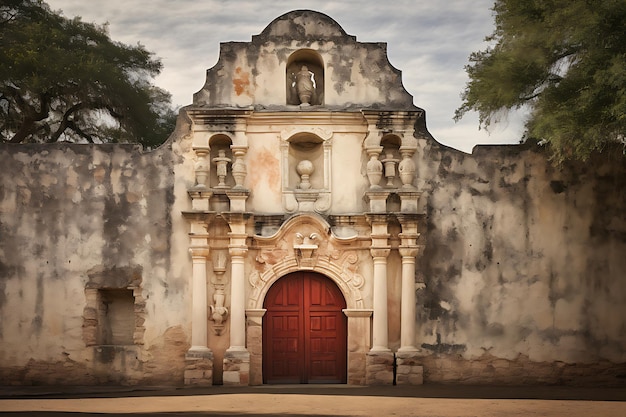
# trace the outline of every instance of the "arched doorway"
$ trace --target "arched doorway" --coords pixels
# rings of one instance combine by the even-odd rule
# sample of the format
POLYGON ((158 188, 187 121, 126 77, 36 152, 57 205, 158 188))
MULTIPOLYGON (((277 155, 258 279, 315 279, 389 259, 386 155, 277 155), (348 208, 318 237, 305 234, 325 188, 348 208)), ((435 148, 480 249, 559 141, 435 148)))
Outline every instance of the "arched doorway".
POLYGON ((275 282, 269 290, 265 298, 264 307, 267 311, 263 318, 263 382, 268 384, 285 383, 345 383, 347 374, 347 319, 342 310, 347 307, 341 292, 334 282, 319 273, 304 271, 289 274, 275 282))

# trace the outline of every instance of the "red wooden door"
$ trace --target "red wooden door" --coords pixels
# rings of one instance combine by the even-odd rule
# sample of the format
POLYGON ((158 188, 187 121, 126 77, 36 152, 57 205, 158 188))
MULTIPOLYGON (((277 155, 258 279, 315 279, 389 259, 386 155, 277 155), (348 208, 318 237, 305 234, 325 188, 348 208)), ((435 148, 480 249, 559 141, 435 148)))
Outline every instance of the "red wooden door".
POLYGON ((265 383, 346 383, 347 331, 347 320, 341 309, 346 307, 344 298, 337 286, 329 279, 319 274, 310 272, 299 272, 290 274, 276 282, 269 290, 265 300, 266 313, 263 320, 263 374, 265 383))

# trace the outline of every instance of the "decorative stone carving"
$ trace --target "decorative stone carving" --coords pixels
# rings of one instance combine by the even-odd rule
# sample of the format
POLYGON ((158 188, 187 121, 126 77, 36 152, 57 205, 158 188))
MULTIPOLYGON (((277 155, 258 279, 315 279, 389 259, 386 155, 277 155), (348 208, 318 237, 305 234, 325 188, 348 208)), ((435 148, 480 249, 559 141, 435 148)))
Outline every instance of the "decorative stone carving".
POLYGON ((210 305, 210 314, 209 318, 214 322, 213 328, 216 335, 221 335, 224 327, 224 323, 228 315, 228 309, 225 307, 224 274, 226 270, 226 255, 220 251, 217 254, 214 260, 214 265, 213 269, 215 276, 213 283, 215 287, 215 291, 213 295, 214 304, 210 305))
POLYGON ((307 190, 311 188, 310 177, 314 171, 314 166, 312 162, 308 160, 301 160, 296 167, 296 172, 301 176, 301 181, 298 187, 303 190, 307 190))
POLYGON ((247 148, 240 146, 231 146, 232 151, 235 159, 232 165, 232 174, 235 181, 235 189, 244 189, 244 181, 247 174, 247 170, 246 165, 243 159, 246 153, 247 148))
POLYGON ((296 75, 296 89, 300 102, 302 106, 309 106, 311 99, 315 89, 314 78, 313 72, 309 71, 308 67, 303 65, 300 70, 296 75))
POLYGON ((209 153, 209 148, 196 148, 195 151, 197 156, 197 160, 195 164, 196 186, 198 188, 206 188, 206 184, 210 170, 210 166, 207 157, 209 153))
POLYGON ((414 161, 411 159, 416 149, 407 147, 400 147, 400 152, 403 158, 398 167, 400 178, 402 182, 402 188, 409 189, 414 189, 413 183, 412 185, 415 176, 416 168, 414 161))
POLYGON ((385 159, 381 160, 384 165, 384 174, 387 180, 386 187, 394 187, 394 181, 396 174, 395 166, 399 161, 399 159, 394 158, 392 152, 386 152, 385 159))
POLYGON ((248 278, 252 288, 248 300, 248 309, 263 308, 263 297, 274 281, 289 273, 305 269, 321 273, 332 279, 339 287, 345 296, 348 308, 364 308, 364 302, 361 290, 365 283, 362 275, 358 273, 359 267, 359 257, 354 249, 355 237, 342 238, 330 233, 330 226, 323 220, 315 215, 304 214, 295 216, 283 224, 277 233, 272 236, 254 236, 255 243, 258 247, 255 270, 248 278))
POLYGON ((383 167, 382 162, 378 160, 381 150, 382 152, 382 147, 368 148, 367 152, 370 159, 367 163, 366 170, 367 175, 370 185, 370 189, 376 189, 381 188, 379 184, 383 174, 383 167))
POLYGON ((225 179, 227 175, 227 164, 231 162, 231 159, 226 156, 225 150, 221 149, 218 152, 218 156, 212 159, 212 161, 216 166, 216 171, 218 179, 218 185, 214 188, 228 188, 225 182, 225 179))
POLYGON ((311 212, 324 213, 330 209, 331 201, 331 139, 333 132, 316 127, 307 127, 298 129, 287 129, 281 132, 281 162, 283 206, 286 212, 311 212), (314 172, 316 177, 311 177, 314 172))
POLYGON ((294 249, 299 263, 302 268, 312 268, 315 264, 316 258, 312 256, 318 248, 317 241, 319 239, 319 235, 316 233, 312 233, 308 236, 305 236, 300 233, 296 233, 294 240, 294 249))
POLYGON ((214 326, 214 330, 216 335, 220 335, 224 327, 224 322, 226 319, 228 314, 228 310, 225 306, 225 293, 223 287, 216 288, 213 296, 214 304, 210 306, 211 314, 209 318, 215 322, 214 326))

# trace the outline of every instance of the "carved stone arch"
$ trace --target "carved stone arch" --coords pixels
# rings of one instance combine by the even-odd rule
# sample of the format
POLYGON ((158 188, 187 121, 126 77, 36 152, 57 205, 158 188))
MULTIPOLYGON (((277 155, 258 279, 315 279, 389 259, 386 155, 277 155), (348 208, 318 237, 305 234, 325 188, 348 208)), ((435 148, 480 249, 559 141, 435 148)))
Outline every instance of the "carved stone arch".
POLYGON ((318 52, 311 49, 299 49, 291 54, 288 59, 286 67, 286 93, 287 105, 299 105, 304 106, 324 104, 324 63, 322 57, 318 52))
MULTIPOLYGON (((314 267, 306 270, 317 272, 329 278, 338 286, 344 297, 348 309, 364 309, 364 301, 360 289, 354 284, 359 282, 344 274, 342 268, 328 261, 323 261, 314 267)), ((297 272, 303 270, 296 262, 291 262, 288 258, 285 261, 266 271, 258 276, 257 286, 255 286, 250 296, 248 308, 253 310, 258 309, 262 309, 266 295, 272 285, 281 278, 293 272, 297 272)))
POLYGON ((262 309, 265 296, 274 282, 290 273, 305 270, 317 272, 329 278, 338 286, 344 297, 348 309, 364 309, 364 302, 361 290, 364 284, 363 278, 356 270, 358 257, 348 245, 351 239, 343 239, 333 235, 327 222, 319 216, 314 214, 301 214, 293 216, 284 223, 275 235, 268 237, 254 236, 260 249, 256 261, 264 266, 263 270, 253 272, 249 277, 249 283, 252 287, 247 308, 252 309, 262 309), (278 258, 268 262, 264 257, 264 251, 272 253, 278 250, 282 254, 278 258))

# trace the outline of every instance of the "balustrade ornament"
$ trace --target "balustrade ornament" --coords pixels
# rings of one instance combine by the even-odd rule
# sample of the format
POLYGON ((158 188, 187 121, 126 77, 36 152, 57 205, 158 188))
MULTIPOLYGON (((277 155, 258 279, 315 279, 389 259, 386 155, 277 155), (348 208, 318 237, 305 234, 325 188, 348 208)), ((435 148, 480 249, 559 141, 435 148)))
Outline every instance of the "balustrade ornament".
POLYGON ((218 185, 214 188, 228 188, 225 181, 227 174, 227 166, 232 160, 226 156, 225 150, 221 149, 218 152, 218 156, 212 159, 212 161, 216 166, 216 171, 218 179, 218 185))
POLYGON ((209 153, 209 149, 196 149, 197 160, 194 167, 195 169, 196 182, 198 188, 206 188, 206 184, 210 170, 210 165, 207 159, 209 153))
POLYGON ((394 187, 394 180, 396 173, 395 167, 399 160, 394 158, 392 152, 386 152, 385 159, 381 160, 384 165, 384 174, 387 180, 386 187, 394 187))
POLYGON ((232 165, 232 174, 235 181, 235 188, 244 188, 243 184, 247 174, 247 170, 246 165, 243 159, 246 153, 246 148, 238 146, 232 146, 231 148, 235 159, 232 165))
POLYGON ((415 149, 411 148, 400 147, 400 152, 403 158, 399 165, 398 169, 400 177, 402 184, 402 188, 409 189, 414 189, 413 183, 412 185, 415 176, 416 168, 415 164, 412 158, 415 149))
POLYGON ((379 147, 367 149, 367 152, 370 159, 367 163, 366 170, 367 175, 370 185, 370 189, 375 189, 380 188, 379 184, 382 178, 383 172, 383 166, 382 162, 378 159, 382 148, 379 147))

